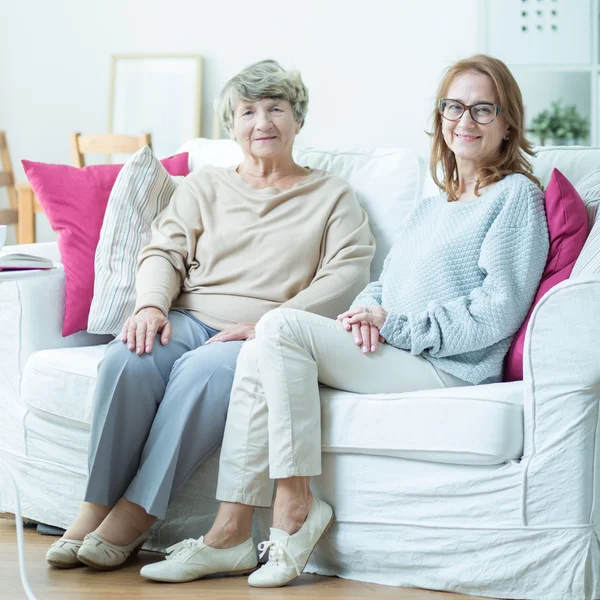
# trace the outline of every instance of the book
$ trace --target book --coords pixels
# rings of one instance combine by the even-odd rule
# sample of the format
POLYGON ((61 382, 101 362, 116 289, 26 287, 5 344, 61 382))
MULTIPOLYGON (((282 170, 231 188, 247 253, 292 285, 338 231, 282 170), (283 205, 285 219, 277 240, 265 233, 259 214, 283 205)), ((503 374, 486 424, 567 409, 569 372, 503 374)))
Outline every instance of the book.
POLYGON ((44 269, 52 269, 54 266, 53 262, 47 258, 21 253, 8 253, 6 254, 0 254, 0 271, 44 269))

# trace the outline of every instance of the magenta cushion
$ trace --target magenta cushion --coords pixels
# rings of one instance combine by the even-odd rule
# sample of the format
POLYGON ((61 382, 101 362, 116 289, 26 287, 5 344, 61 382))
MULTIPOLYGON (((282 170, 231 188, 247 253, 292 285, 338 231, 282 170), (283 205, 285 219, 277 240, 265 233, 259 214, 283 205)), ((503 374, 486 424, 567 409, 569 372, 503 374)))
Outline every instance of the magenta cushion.
POLYGON ((523 379, 523 354, 526 329, 533 310, 544 294, 557 284, 569 278, 575 263, 585 243, 588 233, 588 219, 585 205, 575 188, 558 169, 554 169, 545 193, 545 204, 550 244, 548 257, 541 281, 532 306, 525 320, 514 339, 505 360, 504 381, 514 381, 523 379))
MULTIPOLYGON (((66 277, 65 310, 62 335, 66 336, 87 328, 87 324, 94 286, 94 258, 106 207, 112 187, 123 165, 96 165, 79 168, 65 165, 49 164, 22 160, 26 175, 54 231, 58 233, 58 245, 66 277)), ((161 160, 162 164, 171 175, 185 175, 189 173, 187 152, 161 160)))

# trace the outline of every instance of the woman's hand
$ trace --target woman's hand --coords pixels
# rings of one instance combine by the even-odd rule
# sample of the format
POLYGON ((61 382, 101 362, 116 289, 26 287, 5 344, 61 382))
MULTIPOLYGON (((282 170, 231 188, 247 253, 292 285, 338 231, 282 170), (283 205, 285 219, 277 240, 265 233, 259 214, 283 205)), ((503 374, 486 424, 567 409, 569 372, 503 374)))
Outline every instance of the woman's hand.
POLYGON ((136 314, 128 318, 123 327, 121 335, 122 342, 126 342, 131 351, 135 350, 138 355, 142 355, 144 352, 151 353, 155 337, 159 332, 161 335, 160 340, 162 345, 166 345, 171 338, 172 330, 170 322, 165 316, 162 311, 154 307, 149 307, 143 309, 136 314))
POLYGON ((375 306, 365 307, 360 311, 354 312, 354 314, 349 317, 348 321, 350 325, 360 322, 365 321, 374 326, 379 330, 383 329, 387 315, 387 311, 380 306, 375 306))
POLYGON ((360 346, 363 353, 376 352, 379 343, 385 343, 385 339, 380 334, 380 328, 370 319, 365 319, 360 316, 369 315, 372 317, 377 309, 383 313, 382 327, 387 315, 386 311, 379 306, 374 306, 370 307, 357 307, 343 313, 337 317, 347 331, 351 332, 355 343, 360 346))
POLYGON ((220 332, 211 338, 207 340, 205 344, 209 344, 213 342, 225 342, 235 340, 250 340, 255 338, 255 327, 256 323, 239 323, 231 327, 220 332))

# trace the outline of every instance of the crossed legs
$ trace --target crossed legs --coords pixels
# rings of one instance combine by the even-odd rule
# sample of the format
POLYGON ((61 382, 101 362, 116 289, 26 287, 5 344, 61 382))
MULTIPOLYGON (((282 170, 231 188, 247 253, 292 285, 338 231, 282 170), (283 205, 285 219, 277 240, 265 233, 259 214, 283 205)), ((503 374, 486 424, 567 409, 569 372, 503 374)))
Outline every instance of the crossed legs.
MULTIPOLYGON (((221 503, 215 522, 203 539, 205 546, 220 550, 235 548, 248 541, 251 533, 253 506, 271 506, 275 479, 277 488, 273 510, 273 529, 288 534, 289 540, 277 533, 277 539, 284 540, 287 549, 293 546, 291 540, 306 528, 315 503, 324 504, 312 498, 309 485, 310 477, 321 474, 321 436, 319 383, 356 393, 387 393, 463 385, 462 381, 439 372, 427 360, 383 344, 375 354, 363 354, 340 324, 330 319, 291 309, 277 309, 264 316, 257 326, 255 340, 245 343, 238 359, 221 454, 217 496, 221 503)), ((313 527, 313 546, 323 530, 313 527)), ((293 564, 302 564, 303 556, 293 564)))

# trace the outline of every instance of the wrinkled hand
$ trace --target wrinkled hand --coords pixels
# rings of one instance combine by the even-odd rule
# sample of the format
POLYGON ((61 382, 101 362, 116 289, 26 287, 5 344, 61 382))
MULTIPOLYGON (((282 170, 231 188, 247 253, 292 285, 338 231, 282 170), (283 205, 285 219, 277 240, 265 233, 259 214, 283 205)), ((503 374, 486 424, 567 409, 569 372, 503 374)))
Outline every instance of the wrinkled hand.
POLYGON ((387 314, 385 310, 379 306, 372 306, 370 307, 357 307, 343 313, 337 317, 347 331, 351 332, 356 345, 361 347, 362 353, 376 352, 379 343, 385 343, 385 339, 380 334, 380 329, 385 321, 387 314), (376 323, 381 323, 380 327, 376 323))
POLYGON ((128 318, 123 327, 121 335, 122 342, 127 343, 130 350, 135 351, 139 356, 145 352, 150 354, 157 334, 161 334, 160 341, 162 345, 166 345, 171 338, 172 330, 170 322, 158 308, 152 307, 148 307, 143 309, 136 314, 128 318))
POLYGON ((220 332, 208 340, 205 344, 209 344, 215 342, 225 342, 235 340, 250 340, 255 338, 255 323, 238 323, 231 327, 220 332))

